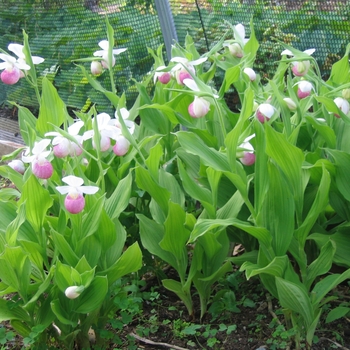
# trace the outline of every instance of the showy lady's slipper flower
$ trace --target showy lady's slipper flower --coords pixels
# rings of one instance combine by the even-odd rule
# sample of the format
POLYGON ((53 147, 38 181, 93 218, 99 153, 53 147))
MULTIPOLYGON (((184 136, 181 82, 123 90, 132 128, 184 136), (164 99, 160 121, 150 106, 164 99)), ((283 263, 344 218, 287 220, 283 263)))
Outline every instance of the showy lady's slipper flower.
MULTIPOLYGON (((97 123, 97 128, 100 133, 100 151, 106 151, 110 148, 111 142, 111 138, 115 138, 116 136, 120 134, 120 130, 114 125, 115 123, 107 113, 99 113, 92 121, 93 123, 97 123)), ((83 136, 83 140, 87 140, 94 137, 94 130, 87 130, 83 136)), ((95 143, 93 139, 93 147, 95 147, 95 143)))
POLYGON ((223 46, 228 48, 228 49, 232 56, 239 58, 243 58, 243 47, 249 40, 250 39, 245 37, 245 29, 243 25, 242 24, 238 24, 233 28, 235 28, 234 33, 235 42, 230 41, 224 42, 223 46))
POLYGON ((96 76, 100 75, 100 73, 101 75, 103 71, 103 67, 102 64, 98 61, 93 61, 92 60, 90 69, 92 74, 96 76))
POLYGON ((0 70, 4 70, 1 73, 0 78, 3 83, 8 85, 12 85, 18 82, 21 77, 21 70, 29 70, 30 66, 24 62, 20 61, 13 57, 7 54, 0 53, 0 59, 5 62, 0 62, 0 70))
MULTIPOLYGON (((12 51, 18 57, 18 61, 23 63, 27 63, 26 60, 26 58, 24 52, 23 53, 24 46, 19 44, 12 43, 8 45, 8 50, 12 51)), ((34 65, 44 62, 44 58, 37 56, 31 56, 32 61, 34 65)))
MULTIPOLYGON (((292 63, 292 72, 293 72, 295 76, 305 76, 307 73, 310 67, 310 61, 308 60, 304 60, 302 61, 296 61, 292 63)), ((294 56, 294 55, 290 50, 286 49, 280 54, 283 55, 294 56)), ((303 52, 308 55, 312 55, 314 53, 315 49, 310 49, 303 51, 303 52)))
POLYGON ((193 102, 189 105, 188 110, 189 113, 191 117, 196 118, 200 118, 204 116, 209 112, 210 108, 210 103, 205 99, 201 97, 195 96, 195 98, 193 102))
POLYGON ((65 293, 66 297, 70 299, 75 299, 80 296, 80 295, 83 291, 84 290, 84 286, 71 286, 67 288, 66 287, 65 293))
POLYGON ((116 142, 114 146, 113 147, 113 152, 118 156, 124 156, 128 151, 130 146, 130 142, 122 135, 120 135, 116 137, 116 142))
MULTIPOLYGON (((344 114, 348 114, 350 109, 350 106, 348 101, 343 98, 339 97, 338 97, 334 99, 334 102, 337 106, 344 114)), ((335 117, 340 118, 340 115, 335 113, 335 117)))
POLYGON ((154 85, 158 79, 159 83, 166 84, 171 80, 172 76, 170 72, 162 71, 163 70, 167 67, 165 66, 159 66, 156 70, 156 71, 154 75, 154 85))
POLYGON ((253 134, 246 138, 243 143, 238 148, 243 149, 243 151, 238 153, 237 156, 238 154, 239 159, 243 165, 250 166, 254 164, 256 160, 256 157, 254 153, 254 149, 250 142, 249 141, 256 136, 253 134))
POLYGON ((15 159, 8 163, 8 167, 9 166, 14 170, 21 174, 24 174, 25 170, 25 167, 24 163, 20 160, 19 159, 15 159))
POLYGON ((56 187, 57 191, 62 194, 67 194, 64 204, 67 211, 73 214, 80 213, 84 209, 85 205, 85 200, 83 194, 94 194, 100 189, 95 186, 83 186, 84 180, 81 178, 71 175, 61 178, 68 186, 60 186, 56 187))
POLYGON ((251 68, 247 67, 246 68, 245 67, 243 71, 249 78, 251 82, 252 80, 252 82, 256 80, 256 74, 254 70, 251 68))
POLYGON ((313 87, 311 83, 305 80, 301 80, 303 81, 298 82, 298 87, 297 94, 300 99, 302 99, 308 97, 313 89, 313 87))
POLYGON ((184 79, 192 79, 190 72, 195 76, 196 72, 194 66, 198 65, 206 61, 208 57, 203 57, 193 61, 189 61, 189 60, 183 57, 173 57, 170 62, 176 62, 177 64, 172 68, 171 72, 174 73, 178 84, 183 85, 184 83, 183 84, 184 79))
POLYGON ((59 158, 63 158, 69 155, 72 156, 77 156, 81 155, 82 151, 81 145, 83 141, 83 137, 78 134, 81 128, 85 123, 82 121, 78 121, 68 127, 67 132, 77 141, 75 143, 61 135, 60 133, 56 132, 49 132, 44 135, 47 136, 55 136, 53 140, 52 139, 53 151, 54 155, 59 158))
MULTIPOLYGON (((131 134, 133 134, 135 130, 135 124, 133 121, 129 120, 128 119, 130 114, 128 110, 125 108, 121 108, 119 111, 121 116, 123 120, 125 125, 130 133, 131 134)), ((122 134, 122 127, 121 125, 119 115, 117 110, 115 113, 115 119, 111 119, 110 123, 114 126, 120 130, 116 131, 119 133, 117 134, 122 134)))
POLYGON ((103 40, 98 43, 98 44, 102 50, 94 51, 93 56, 97 57, 101 57, 102 59, 101 63, 104 68, 108 69, 110 67, 108 66, 114 67, 115 63, 115 59, 114 55, 118 55, 127 50, 127 48, 115 49, 112 50, 112 61, 110 65, 108 54, 109 44, 108 40, 103 40))
POLYGON ((263 123, 268 120, 272 117, 275 111, 275 109, 271 104, 267 103, 262 103, 264 104, 260 104, 256 111, 256 116, 258 120, 262 123, 263 123))
POLYGON ((296 110, 297 106, 296 103, 290 98, 288 97, 283 99, 285 102, 288 108, 292 111, 296 110))
POLYGON ((32 150, 28 149, 22 156, 22 161, 26 163, 31 163, 32 167, 32 171, 34 175, 40 179, 47 179, 51 177, 53 173, 53 167, 51 163, 47 159, 51 152, 47 148, 52 140, 46 139, 42 139, 41 141, 35 142, 34 146, 32 150))

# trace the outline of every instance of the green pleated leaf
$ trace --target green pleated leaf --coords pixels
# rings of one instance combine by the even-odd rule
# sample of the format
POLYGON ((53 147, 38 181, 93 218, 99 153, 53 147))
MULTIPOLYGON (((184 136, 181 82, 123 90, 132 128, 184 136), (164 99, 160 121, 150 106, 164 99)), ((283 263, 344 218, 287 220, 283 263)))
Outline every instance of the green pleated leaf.
POLYGON ((340 306, 331 310, 328 314, 325 322, 328 323, 332 322, 345 316, 350 312, 350 307, 340 306))
POLYGON ((25 183, 23 187, 23 191, 19 204, 25 203, 27 220, 30 222, 33 227, 37 232, 41 232, 41 228, 45 219, 46 214, 48 209, 52 206, 53 201, 51 197, 49 192, 40 184, 37 178, 32 174, 25 183))
POLYGON ((112 194, 105 202, 105 210, 108 215, 112 220, 119 217, 120 213, 122 213, 129 203, 130 198, 131 194, 132 184, 132 173, 129 173, 126 177, 119 181, 117 186, 112 194))
POLYGON ((332 265, 333 259, 334 253, 335 255, 336 247, 335 245, 330 239, 326 244, 322 246, 319 256, 308 266, 306 273, 306 278, 304 281, 306 288, 309 289, 314 281, 316 277, 327 273, 330 269, 332 265))
POLYGON ((74 327, 76 327, 78 323, 77 321, 74 321, 70 319, 70 315, 69 314, 61 305, 59 299, 55 299, 50 303, 51 307, 51 309, 61 323, 74 327))
POLYGON ((259 240, 263 244, 268 247, 271 243, 271 236, 269 232, 266 228, 260 227, 256 227, 251 225, 246 222, 233 218, 228 218, 226 219, 212 219, 214 220, 206 219, 199 219, 196 224, 190 236, 189 241, 191 243, 195 241, 199 237, 203 235, 207 232, 215 229, 217 230, 221 230, 231 225, 240 229, 250 234, 259 240))
POLYGON ((76 299, 77 305, 75 312, 80 313, 87 314, 100 307, 106 296, 108 291, 108 282, 107 277, 103 276, 96 276, 91 283, 88 288, 84 290, 80 296, 76 299))
POLYGON ((333 84, 334 86, 338 86, 349 82, 350 77, 349 60, 350 44, 348 44, 346 48, 346 51, 342 59, 332 65, 331 73, 329 78, 327 82, 329 84, 333 84))
POLYGON ((136 168, 136 182, 139 187, 144 190, 147 191, 158 204, 165 214, 167 214, 168 204, 171 194, 168 190, 161 186, 157 183, 155 181, 147 170, 140 166, 136 168))
POLYGON ((314 317, 314 313, 312 305, 310 300, 304 289, 303 289, 298 285, 285 280, 279 277, 276 277, 276 285, 278 293, 279 300, 282 306, 283 307, 291 310, 301 315, 302 318, 306 325, 307 329, 313 323, 314 317))
POLYGON ((41 103, 39 112, 39 116, 36 125, 36 129, 40 132, 43 137, 46 132, 52 131, 53 128, 51 124, 60 127, 64 122, 68 116, 65 104, 58 95, 57 91, 51 82, 45 77, 44 77, 42 81, 42 92, 41 103))
MULTIPOLYGON (((83 214, 82 225, 82 231, 81 231, 84 237, 85 238, 95 233, 99 226, 101 218, 101 213, 103 208, 105 197, 101 195, 94 203, 90 210, 84 215, 83 214)), ((91 200, 90 197, 89 200, 91 200)))
POLYGON ((310 116, 305 116, 305 118, 318 132, 323 138, 329 148, 335 148, 336 146, 337 139, 334 130, 327 125, 324 124, 319 122, 314 118, 310 116))
POLYGON ((186 214, 184 210, 177 204, 170 201, 168 215, 164 224, 164 235, 163 239, 159 242, 159 246, 163 249, 172 253, 176 259, 176 260, 180 261, 185 259, 187 262, 187 250, 185 249, 187 240, 188 240, 190 234, 189 230, 185 228, 186 218, 186 214), (184 254, 186 254, 186 260, 184 255, 184 254))
POLYGON ((105 270, 98 273, 100 275, 107 275, 108 281, 110 285, 122 277, 130 273, 138 271, 142 265, 142 253, 139 246, 137 242, 135 242, 125 250, 121 257, 109 268, 105 270))
POLYGON ((149 171, 152 177, 157 180, 158 179, 159 167, 160 161, 163 155, 163 148, 160 143, 161 142, 157 142, 156 145, 151 148, 149 152, 149 156, 146 160, 146 164, 149 171))
POLYGON ((176 133, 178 140, 181 145, 187 152, 191 153, 200 157, 204 165, 210 166, 216 170, 223 171, 229 171, 231 170, 225 155, 208 146, 196 135, 190 132, 181 131, 176 133))
POLYGON ((267 266, 263 267, 262 267, 257 264, 247 261, 240 266, 240 271, 245 271, 245 272, 247 279, 249 279, 254 276, 261 274, 268 274, 272 276, 279 277, 283 277, 286 268, 289 260, 287 255, 283 255, 285 256, 279 256, 274 258, 267 266))
POLYGON ((23 321, 28 322, 32 321, 28 313, 20 306, 19 305, 15 306, 15 305, 12 301, 8 301, 2 298, 0 298, 0 322, 12 320, 17 319, 23 321))
POLYGON ((294 232, 294 220, 295 212, 294 199, 286 182, 282 174, 279 170, 273 163, 269 162, 267 165, 269 184, 262 207, 257 219, 260 224, 268 229, 272 236, 272 246, 276 255, 284 255, 288 249, 294 232))
POLYGON ((64 259, 70 266, 74 266, 78 263, 79 259, 79 258, 73 250, 71 246, 66 240, 64 236, 52 229, 51 228, 51 232, 55 245, 55 246, 64 259))

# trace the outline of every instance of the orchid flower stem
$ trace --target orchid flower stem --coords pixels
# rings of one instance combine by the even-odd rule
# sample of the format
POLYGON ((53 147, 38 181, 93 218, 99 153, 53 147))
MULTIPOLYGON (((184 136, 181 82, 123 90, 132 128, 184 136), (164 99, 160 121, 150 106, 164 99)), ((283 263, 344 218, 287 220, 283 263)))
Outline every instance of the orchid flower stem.
POLYGON ((116 94, 116 90, 114 81, 113 72, 113 68, 111 67, 109 67, 109 73, 111 84, 112 91, 115 95, 116 94))

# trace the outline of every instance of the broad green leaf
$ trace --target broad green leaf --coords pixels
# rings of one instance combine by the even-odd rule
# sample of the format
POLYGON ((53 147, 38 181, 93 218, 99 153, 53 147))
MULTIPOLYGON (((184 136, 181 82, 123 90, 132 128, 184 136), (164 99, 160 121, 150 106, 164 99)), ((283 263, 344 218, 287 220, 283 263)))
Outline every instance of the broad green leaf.
POLYGON ((137 217, 140 223, 140 235, 142 246, 148 250, 151 254, 155 255, 175 268, 176 268, 177 264, 176 259, 173 254, 161 248, 160 245, 161 240, 164 238, 164 232, 165 228, 161 225, 153 220, 152 220, 141 214, 138 214, 137 217))
POLYGON ((190 235, 189 242, 194 242, 197 238, 214 229, 221 230, 231 225, 236 227, 250 234, 259 240, 263 244, 268 247, 271 243, 271 236, 268 230, 262 227, 256 227, 235 218, 228 218, 226 219, 216 219, 212 220, 208 219, 199 219, 190 235))
POLYGON ((336 246, 330 239, 326 244, 322 246, 319 256, 308 266, 306 278, 304 282, 305 286, 309 290, 316 277, 327 273, 330 269, 332 265, 333 259, 334 254, 336 250, 336 246))
POLYGON ((142 253, 139 246, 137 242, 135 242, 125 250, 121 257, 116 261, 116 263, 106 270, 100 272, 97 274, 102 276, 107 275, 108 281, 110 285, 120 278, 130 273, 138 271, 142 265, 142 253))
POLYGON ((331 181, 330 176, 328 171, 323 166, 323 172, 320 184, 314 201, 306 217, 301 225, 295 232, 295 236, 298 240, 301 246, 303 247, 305 243, 308 234, 318 218, 321 212, 323 212, 328 204, 328 195, 331 181))
POLYGON ((324 139, 326 143, 326 145, 330 148, 335 148, 336 146, 336 141, 337 143, 336 136, 334 130, 327 125, 324 124, 319 122, 314 118, 310 116, 305 116, 305 118, 318 132, 324 139))
POLYGON ((17 319, 22 321, 29 322, 31 321, 31 317, 29 315, 22 307, 18 305, 16 306, 14 302, 5 300, 6 299, 0 298, 0 322, 12 320, 17 319))
POLYGON ((232 84, 236 82, 240 77, 240 66, 235 66, 228 68, 225 72, 224 81, 221 87, 219 94, 221 96, 226 92, 228 91, 232 84))
POLYGON ((293 236, 294 228, 294 223, 295 209, 294 200, 289 188, 282 174, 276 166, 271 161, 267 165, 269 184, 261 210, 258 215, 257 221, 271 233, 272 237, 272 246, 276 255, 279 256, 283 256, 287 251, 293 236))
POLYGON ((217 219, 221 219, 236 218, 241 210, 244 203, 244 199, 239 191, 236 191, 232 196, 226 203, 224 206, 217 210, 217 219))
POLYGON ((338 306, 330 311, 327 316, 325 322, 328 323, 332 322, 345 316, 350 312, 350 308, 348 307, 342 306, 338 306))
POLYGON ((64 293, 66 289, 70 286, 76 285, 80 285, 82 284, 80 274, 76 272, 77 273, 72 273, 72 270, 74 270, 74 268, 66 264, 61 263, 58 259, 56 266, 54 277, 54 279, 55 283, 60 290, 60 291, 64 293))
MULTIPOLYGON (((94 202, 93 206, 89 209, 87 213, 83 215, 82 223, 82 227, 81 231, 83 235, 83 237, 79 237, 80 239, 84 239, 95 233, 98 228, 100 224, 101 217, 101 213, 103 208, 105 197, 101 196, 94 202)), ((91 200, 91 197, 89 197, 89 200, 91 200)))
POLYGON ((159 166, 161 158, 162 158, 163 154, 163 149, 159 141, 158 141, 156 145, 151 148, 149 152, 149 156, 146 160, 146 164, 149 171, 151 175, 154 179, 156 181, 158 181, 159 166))
POLYGON ((136 167, 136 182, 139 187, 144 190, 147 191, 158 204, 165 214, 167 213, 168 209, 168 204, 171 194, 168 190, 156 183, 147 170, 140 166, 136 167))
POLYGON ((291 310, 301 315, 302 318, 305 323, 306 324, 306 332, 313 322, 314 318, 314 312, 309 297, 304 290, 298 285, 285 280, 280 277, 276 277, 276 285, 280 302, 283 307, 291 310))
POLYGON ((210 166, 216 170, 223 171, 229 171, 231 170, 225 155, 206 145, 198 136, 193 133, 181 131, 176 133, 179 142, 184 149, 188 152, 196 155, 200 157, 204 165, 210 166))
MULTIPOLYGON (((125 229, 119 221, 120 220, 114 220, 114 227, 116 239, 114 240, 114 244, 109 246, 109 249, 105 251, 104 255, 104 259, 106 264, 106 268, 107 268, 113 265, 119 258, 120 257, 125 246, 125 242, 127 234, 125 229)), ((102 247, 105 245, 104 240, 105 239, 101 240, 102 247)), ((106 242, 107 244, 107 239, 106 242)))
POLYGON ((106 276, 96 276, 91 283, 88 288, 84 290, 81 294, 76 300, 77 306, 74 312, 86 314, 91 312, 100 307, 106 296, 108 291, 108 281, 106 276))
POLYGON ((117 238, 116 226, 114 223, 106 213, 105 210, 102 210, 100 216, 100 220, 98 228, 96 234, 96 236, 100 243, 101 243, 102 251, 105 252, 112 246, 113 246, 115 241, 117 238))
POLYGON ((159 174, 159 184, 161 187, 167 189, 170 194, 170 200, 175 203, 179 204, 182 207, 186 206, 185 205, 185 197, 184 193, 177 180, 175 176, 161 168, 161 169, 158 170, 159 174))
POLYGON ((63 235, 57 232, 53 229, 51 227, 51 232, 54 242, 55 245, 58 251, 58 252, 70 266, 74 266, 78 263, 79 259, 79 258, 74 251, 63 235))
POLYGON ((163 286, 167 289, 173 292, 183 301, 187 308, 189 315, 193 315, 193 305, 191 295, 188 291, 184 291, 183 287, 180 282, 170 279, 163 279, 162 282, 163 286))
POLYGON ((188 239, 190 234, 189 230, 185 226, 186 218, 186 214, 184 210, 177 204, 170 201, 168 215, 164 224, 164 235, 163 239, 159 242, 159 246, 163 249, 172 253, 180 265, 182 261, 187 264, 187 256, 186 243, 188 239))
POLYGON ((348 44, 346 48, 346 51, 342 59, 332 65, 332 68, 330 76, 327 82, 328 84, 332 84, 336 86, 349 82, 350 77, 349 60, 350 44, 348 44))
POLYGON ((19 205, 25 202, 26 214, 27 219, 31 224, 36 231, 40 233, 48 209, 52 206, 53 201, 48 190, 43 187, 35 176, 31 175, 25 183, 23 187, 22 195, 19 201, 19 205))
POLYGON ((59 299, 55 299, 50 303, 51 307, 51 309, 58 319, 59 321, 65 325, 70 325, 68 326, 76 327, 79 321, 71 320, 70 314, 64 309, 60 303, 59 299))
POLYGON ((21 135, 26 145, 31 146, 33 146, 35 141, 34 137, 36 128, 37 118, 32 114, 30 110, 25 107, 15 104, 18 109, 18 119, 20 130, 21 135))
POLYGON ((278 256, 273 259, 267 266, 263 267, 262 267, 257 264, 252 263, 248 261, 242 264, 241 268, 240 266, 240 271, 245 271, 245 272, 247 279, 249 279, 254 276, 261 274, 268 274, 277 277, 283 277, 285 269, 286 269, 288 262, 288 256, 284 255, 285 256, 278 256))
POLYGON ((132 184, 132 173, 130 172, 126 177, 120 180, 116 188, 110 197, 106 199, 105 204, 105 210, 108 215, 112 220, 119 217, 120 213, 122 213, 125 209, 129 203, 130 198, 131 194, 132 184))
POLYGON ((296 201, 296 209, 301 211, 302 185, 302 180, 301 167, 304 160, 303 152, 298 148, 288 142, 283 134, 279 133, 266 123, 265 122, 266 142, 266 153, 276 162, 283 172, 286 177, 293 194, 296 201))
POLYGON ((48 79, 44 77, 42 81, 42 92, 41 103, 39 112, 39 116, 36 125, 36 129, 43 137, 46 132, 52 131, 53 128, 51 124, 60 127, 65 121, 68 116, 65 104, 64 103, 59 96, 56 89, 48 79))

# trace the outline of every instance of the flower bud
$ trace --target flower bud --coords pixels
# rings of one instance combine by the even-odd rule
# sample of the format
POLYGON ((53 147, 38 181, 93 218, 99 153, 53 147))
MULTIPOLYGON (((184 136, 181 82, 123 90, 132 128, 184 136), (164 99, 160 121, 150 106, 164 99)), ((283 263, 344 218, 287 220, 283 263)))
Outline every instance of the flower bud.
POLYGON ((241 47, 238 43, 234 43, 229 45, 228 44, 229 51, 233 57, 242 58, 243 56, 243 51, 241 47))
POLYGON ((70 153, 70 142, 68 139, 64 138, 60 138, 60 143, 59 143, 53 147, 53 152, 55 156, 59 158, 63 158, 69 155, 70 153))
MULTIPOLYGON (((344 114, 348 114, 349 110, 350 110, 350 106, 348 101, 343 98, 339 97, 338 97, 334 99, 334 102, 337 106, 344 114)), ((338 119, 341 116, 335 113, 335 115, 338 119)))
POLYGON ((47 179, 51 177, 53 173, 53 167, 51 163, 47 160, 45 159, 43 160, 34 160, 32 163, 32 169, 33 173, 37 178, 42 179, 47 179))
POLYGON ((200 118, 206 115, 208 112, 210 108, 210 103, 206 100, 203 98, 195 96, 195 98, 193 102, 189 105, 188 110, 189 113, 191 117, 196 118, 200 118))
MULTIPOLYGON (((103 54, 101 63, 103 67, 103 68, 108 69, 109 69, 109 68, 108 51, 107 51, 103 54)), ((114 55, 112 55, 112 63, 111 65, 113 68, 116 62, 114 55)))
POLYGON ((275 111, 273 106, 272 105, 267 103, 263 103, 262 105, 261 103, 256 111, 257 120, 258 119, 261 123, 263 123, 267 120, 268 120, 273 116, 274 112, 275 111))
POLYGON ((295 76, 305 76, 307 73, 310 67, 310 61, 299 61, 293 63, 292 72, 293 72, 295 76))
POLYGON ((297 94, 300 99, 302 99, 307 97, 310 95, 313 88, 312 84, 309 82, 304 80, 298 83, 298 89, 297 94))
POLYGON ((350 90, 348 87, 347 89, 343 89, 342 92, 342 97, 345 99, 349 100, 350 98, 350 90))
POLYGON ((126 154, 128 151, 130 146, 130 142, 122 135, 121 135, 117 138, 116 143, 113 148, 113 152, 118 156, 122 156, 126 154))
POLYGON ((66 287, 65 293, 66 297, 70 299, 75 299, 80 296, 80 295, 83 291, 84 290, 84 286, 71 286, 67 288, 66 287))
POLYGON ((167 84, 171 79, 171 73, 169 72, 164 72, 164 73, 159 76, 158 75, 158 80, 163 84, 167 84))
POLYGON ((179 85, 184 85, 184 79, 192 79, 192 77, 190 73, 186 70, 184 69, 176 72, 176 79, 179 85))
POLYGON ((64 203, 67 210, 69 212, 72 214, 77 214, 81 212, 84 209, 85 205, 85 200, 82 194, 78 193, 74 193, 76 194, 68 194, 65 199, 64 203))
POLYGON ((244 68, 243 72, 249 77, 250 81, 252 81, 252 82, 256 80, 256 75, 255 71, 251 68, 247 67, 248 68, 244 68))
POLYGON ((8 163, 8 167, 9 166, 14 170, 20 173, 20 174, 24 174, 25 170, 25 168, 24 164, 21 160, 17 159, 15 159, 8 163))
POLYGON ((96 76, 102 74, 103 70, 102 64, 98 61, 92 61, 91 64, 91 73, 96 76))
POLYGON ((292 111, 296 110, 297 106, 294 101, 290 98, 289 99, 288 97, 283 99, 285 102, 288 108, 292 111))
POLYGON ((256 157, 254 153, 250 152, 243 152, 243 157, 240 157, 239 159, 243 165, 250 166, 254 164, 256 160, 256 157))
POLYGON ((21 74, 20 70, 16 67, 11 67, 13 68, 8 68, 2 71, 0 77, 1 81, 5 84, 10 85, 16 84, 19 81, 21 74))

